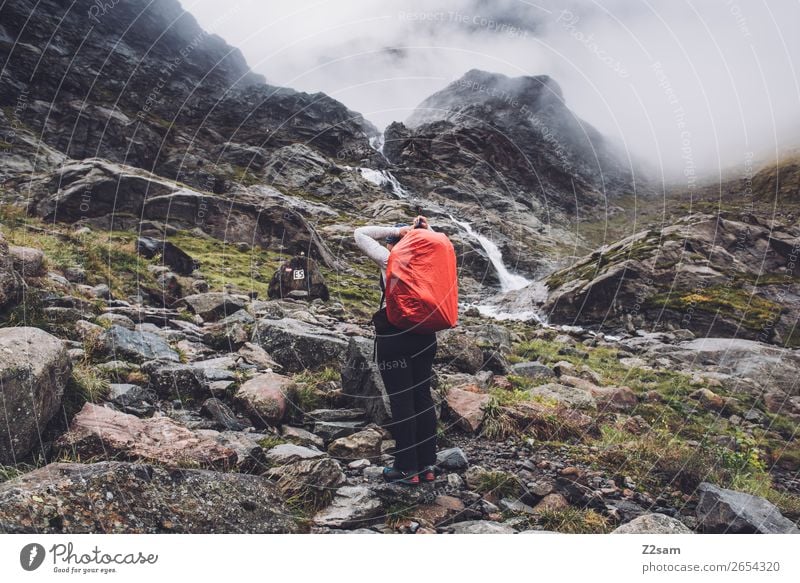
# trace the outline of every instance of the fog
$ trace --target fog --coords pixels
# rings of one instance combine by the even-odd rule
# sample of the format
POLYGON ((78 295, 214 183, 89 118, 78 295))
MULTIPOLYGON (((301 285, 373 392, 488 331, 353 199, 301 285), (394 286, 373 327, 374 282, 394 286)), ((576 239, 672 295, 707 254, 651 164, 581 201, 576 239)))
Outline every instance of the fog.
POLYGON ((685 180, 687 175, 716 176, 725 168, 740 173, 776 157, 785 148, 800 144, 800 37, 794 30, 800 22, 800 1, 666 0, 540 1, 500 0, 320 0, 226 0, 183 0, 183 7, 195 15, 202 26, 241 49, 253 70, 264 75, 270 83, 310 92, 324 91, 382 128, 394 120, 404 120, 423 99, 474 67, 511 76, 549 74, 559 83, 569 108, 636 156, 643 157, 670 179, 685 180))

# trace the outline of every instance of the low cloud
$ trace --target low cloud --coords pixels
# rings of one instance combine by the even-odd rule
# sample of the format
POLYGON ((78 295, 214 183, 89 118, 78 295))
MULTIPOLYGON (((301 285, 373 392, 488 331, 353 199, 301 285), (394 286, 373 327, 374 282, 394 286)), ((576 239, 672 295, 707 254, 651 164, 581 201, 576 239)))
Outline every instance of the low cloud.
POLYGON ((649 0, 560 1, 480 0, 275 0, 227 0, 224 10, 213 0, 184 0, 183 5, 208 29, 242 50, 251 67, 273 83, 311 92, 324 91, 380 126, 408 117, 417 104, 473 67, 512 76, 549 74, 561 85, 568 107, 605 134, 664 172, 668 179, 687 180, 687 175, 714 176, 723 168, 743 169, 752 155, 762 160, 789 146, 800 144, 800 82, 797 75, 800 38, 793 29, 800 18, 798 2, 756 3, 729 0, 672 2, 649 0))

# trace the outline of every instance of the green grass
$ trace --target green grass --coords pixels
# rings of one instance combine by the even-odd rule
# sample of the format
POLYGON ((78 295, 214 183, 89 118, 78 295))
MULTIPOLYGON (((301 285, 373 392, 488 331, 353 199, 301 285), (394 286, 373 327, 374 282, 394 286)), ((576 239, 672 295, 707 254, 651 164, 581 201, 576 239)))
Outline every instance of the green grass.
POLYGON ((539 524, 551 531, 573 534, 603 534, 612 531, 609 519, 593 510, 568 507, 563 509, 542 511, 539 516, 539 524))
POLYGON ((476 492, 483 494, 488 494, 493 495, 499 498, 510 497, 518 497, 521 492, 521 488, 517 478, 512 474, 501 471, 487 471, 480 474, 477 479, 476 492))

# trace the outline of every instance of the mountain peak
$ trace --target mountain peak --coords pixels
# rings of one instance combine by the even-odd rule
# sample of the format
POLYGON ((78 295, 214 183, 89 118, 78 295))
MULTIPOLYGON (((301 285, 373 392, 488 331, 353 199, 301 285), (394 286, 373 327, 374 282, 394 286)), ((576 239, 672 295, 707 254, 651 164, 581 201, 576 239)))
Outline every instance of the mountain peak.
POLYGON ((471 69, 460 78, 426 99, 420 104, 406 122, 409 127, 415 127, 427 123, 447 119, 453 115, 475 106, 488 106, 495 110, 506 110, 512 113, 516 110, 521 115, 529 115, 550 104, 564 105, 563 93, 557 82, 547 75, 511 77, 498 73, 489 72, 478 69, 471 69))

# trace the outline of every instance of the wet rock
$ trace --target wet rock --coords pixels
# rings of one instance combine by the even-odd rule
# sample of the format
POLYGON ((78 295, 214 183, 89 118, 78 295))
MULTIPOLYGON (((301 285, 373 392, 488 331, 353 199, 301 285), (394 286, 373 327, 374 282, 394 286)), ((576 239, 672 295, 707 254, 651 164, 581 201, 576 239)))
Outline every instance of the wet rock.
POLYGON ((461 448, 456 447, 438 451, 436 457, 436 465, 444 470, 453 471, 458 471, 466 469, 469 465, 469 462, 466 455, 461 448))
POLYGON ((198 466, 225 469, 234 467, 238 459, 234 450, 219 445, 212 437, 195 433, 166 417, 143 419, 88 402, 73 419, 68 432, 58 439, 57 447, 70 453, 76 453, 85 459, 114 456, 130 461, 156 462, 173 467, 187 466, 194 467, 198 466))
POLYGON ((136 385, 128 384, 111 384, 109 390, 108 397, 110 404, 119 411, 139 417, 151 417, 155 411, 155 406, 158 401, 158 395, 153 391, 136 385))
POLYGON ((435 363, 447 366, 459 372, 474 374, 481 370, 484 363, 483 352, 476 342, 465 333, 452 330, 447 330, 437 334, 437 350, 435 363))
POLYGON ((207 396, 210 392, 214 383, 222 381, 232 382, 236 380, 235 374, 228 370, 202 366, 201 363, 185 364, 174 364, 157 361, 150 361, 141 366, 141 370, 149 376, 149 387, 164 398, 181 398, 207 396))
POLYGON ((71 362, 64 342, 40 329, 27 327, 0 328, 0 390, 2 394, 2 408, 5 421, 0 425, 0 464, 12 464, 20 461, 40 443, 40 434, 59 409, 71 370, 71 362))
POLYGON ((678 520, 663 514, 654 513, 640 516, 624 524, 613 530, 611 534, 694 534, 688 527, 678 520))
POLYGON ((231 409, 222 401, 216 398, 210 398, 203 403, 200 410, 201 415, 211 418, 221 429, 231 431, 242 431, 246 426, 238 420, 231 409))
POLYGON ((314 495, 319 496, 330 495, 332 491, 345 483, 346 478, 338 462, 325 455, 310 459, 301 459, 281 466, 270 468, 266 474, 269 478, 277 480, 278 488, 285 497, 314 495))
POLYGON ((328 447, 328 453, 335 458, 346 461, 361 459, 366 459, 374 461, 380 459, 382 437, 381 433, 373 429, 368 429, 334 440, 328 447))
POLYGON ((214 322, 233 314, 245 307, 249 299, 245 296, 233 295, 221 292, 211 292, 187 296, 177 302, 177 306, 185 306, 194 314, 198 314, 205 322, 214 322))
POLYGON ((203 470, 170 469, 140 464, 117 462, 101 462, 92 464, 51 464, 0 484, 0 532, 33 534, 126 533, 285 533, 297 532, 298 528, 270 481, 261 477, 235 473, 222 473, 203 470), (31 505, 31 500, 42 501, 31 505))
POLYGON ((324 440, 310 432, 302 428, 283 425, 281 429, 281 436, 288 441, 301 445, 309 445, 315 447, 320 450, 324 448, 324 440))
POLYGON ((313 523, 319 526, 324 526, 336 528, 355 528, 364 526, 373 522, 375 518, 380 516, 382 509, 382 501, 367 488, 360 486, 344 486, 337 490, 331 505, 316 514, 313 519, 313 523))
POLYGON ((479 429, 482 423, 484 415, 484 409, 489 402, 491 397, 487 394, 472 392, 456 388, 452 388, 447 393, 446 400, 449 412, 456 421, 459 427, 466 431, 475 432, 479 429))
POLYGON ((258 370, 265 371, 268 369, 278 371, 282 368, 263 348, 246 341, 236 353, 247 363, 257 367, 258 370))
POLYGON ((365 426, 365 421, 333 421, 329 422, 315 422, 313 428, 313 433, 319 436, 326 442, 351 435, 357 432, 365 426))
POLYGON ((698 488, 700 498, 696 510, 700 526, 705 532, 722 533, 756 533, 767 534, 787 533, 799 534, 800 530, 793 522, 783 516, 773 504, 763 498, 740 492, 721 488, 704 481, 698 488))
POLYGON ((143 256, 147 258, 152 258, 159 254, 163 264, 169 266, 172 270, 181 275, 187 276, 200 267, 200 263, 177 246, 168 241, 147 237, 140 237, 137 241, 137 251, 143 256))
POLYGON ((178 353, 174 351, 164 339, 157 335, 149 332, 133 331, 114 324, 105 334, 105 340, 106 350, 116 359, 123 359, 138 363, 154 360, 160 360, 176 362, 181 361, 178 353))
POLYGON ((234 398, 237 404, 256 427, 274 426, 280 424, 287 412, 288 398, 292 384, 291 378, 273 373, 263 373, 244 383, 237 392, 234 398))
POLYGON ((349 340, 344 364, 341 375, 342 381, 342 391, 347 402, 352 406, 364 409, 369 420, 381 426, 391 420, 391 409, 388 395, 376 364, 373 358, 373 341, 357 337, 349 340))
POLYGON ((313 370, 324 365, 340 365, 344 358, 348 344, 345 338, 324 328, 289 318, 285 318, 278 320, 261 320, 257 323, 252 342, 261 346, 288 372, 298 372, 309 369, 313 370))

